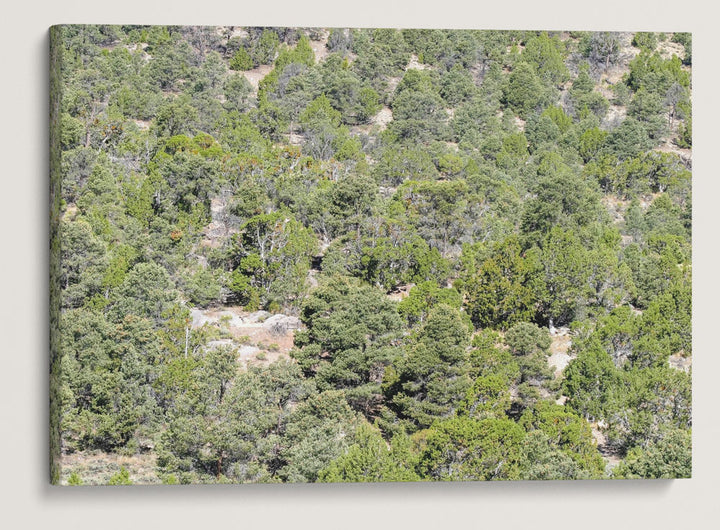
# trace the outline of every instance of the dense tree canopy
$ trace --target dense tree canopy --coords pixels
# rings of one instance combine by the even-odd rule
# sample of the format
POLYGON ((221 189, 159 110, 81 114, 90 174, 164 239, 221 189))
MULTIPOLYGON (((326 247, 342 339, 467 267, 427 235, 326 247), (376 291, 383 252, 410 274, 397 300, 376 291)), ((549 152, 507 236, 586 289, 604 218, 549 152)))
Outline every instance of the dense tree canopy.
MULTIPOLYGON (((62 173, 59 276, 62 451, 86 456, 96 451, 155 459, 154 480, 168 483, 563 479, 685 477, 691 474, 692 171, 691 34, 574 32, 64 25, 55 45, 63 54, 58 140, 62 173)), ((71 483, 93 481, 77 468, 64 473, 71 483)), ((104 482, 134 482, 124 467, 104 482)))

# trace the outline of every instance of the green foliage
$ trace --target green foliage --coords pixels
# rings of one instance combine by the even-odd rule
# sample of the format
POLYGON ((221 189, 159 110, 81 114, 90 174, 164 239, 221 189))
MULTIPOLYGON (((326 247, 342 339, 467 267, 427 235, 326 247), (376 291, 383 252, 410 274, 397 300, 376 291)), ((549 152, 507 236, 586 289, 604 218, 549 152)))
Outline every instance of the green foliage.
POLYGON ((440 95, 434 79, 422 71, 416 70, 408 70, 403 77, 395 92, 391 107, 393 114, 393 121, 390 126, 392 131, 401 139, 412 139, 413 142, 444 138, 446 134, 446 123, 448 118, 443 100, 440 95))
POLYGON ((592 185, 578 175, 554 153, 546 153, 541 160, 538 169, 538 178, 533 188, 536 195, 525 202, 521 224, 521 229, 526 235, 528 245, 532 243, 541 244, 540 240, 554 228, 565 227, 573 231, 594 221, 602 219, 602 208, 599 201, 599 195, 592 185))
POLYGON ((225 97, 225 107, 229 110, 236 110, 239 112, 247 111, 252 105, 251 100, 252 86, 248 80, 243 76, 239 75, 229 75, 226 79, 223 85, 223 94, 225 97))
POLYGON ((395 198, 404 202, 407 214, 417 227, 419 235, 425 239, 432 248, 436 248, 444 258, 459 251, 461 240, 473 235, 482 214, 477 208, 473 208, 473 203, 482 201, 482 198, 475 195, 468 196, 469 189, 466 180, 456 180, 424 181, 408 181, 399 188, 395 198))
POLYGON ((630 70, 625 83, 634 91, 644 88, 651 93, 664 95, 671 86, 676 83, 683 87, 690 87, 690 78, 688 72, 683 70, 681 61, 676 55, 669 59, 662 59, 658 52, 652 53, 644 50, 630 62, 630 70))
POLYGON ((364 81, 353 71, 338 65, 340 58, 336 56, 330 56, 322 65, 322 75, 327 87, 326 94, 335 109, 341 113, 343 123, 354 125, 367 122, 370 117, 380 109, 380 94, 368 82, 364 81))
MULTIPOLYGON (((415 233, 411 232, 404 237, 398 239, 391 237, 392 233, 371 239, 366 237, 367 244, 362 247, 362 254, 360 258, 360 265, 363 278, 375 285, 380 286, 387 290, 409 283, 431 281, 437 282, 445 280, 449 274, 449 262, 442 258, 438 250, 429 246, 425 240, 415 233)), ((391 224, 386 227, 388 232, 398 227, 391 224)))
MULTIPOLYGON (((312 383, 304 380, 297 365, 286 362, 273 363, 266 368, 253 367, 232 377, 227 357, 219 351, 220 358, 207 357, 204 369, 223 376, 213 379, 199 373, 193 377, 197 387, 179 400, 177 409, 170 415, 168 430, 162 434, 158 452, 158 466, 165 472, 179 475, 181 483, 186 476, 189 480, 226 478, 236 482, 276 481, 278 473, 289 466, 310 466, 314 464, 293 457, 293 452, 304 451, 307 458, 319 451, 318 458, 328 450, 309 443, 319 428, 349 429, 343 418, 350 419, 350 411, 343 408, 342 396, 316 395, 312 383), (233 383, 226 392, 218 392, 218 384, 231 376, 233 383), (308 406, 318 414, 308 416, 308 406), (280 446, 284 447, 285 454, 277 453, 280 446)), ((321 458, 320 467, 337 454, 332 453, 321 458)), ((342 450, 339 445, 334 451, 342 450)))
POLYGON ((547 358, 551 341, 547 331, 529 323, 521 322, 516 324, 506 332, 505 341, 511 353, 515 356, 520 372, 519 382, 528 386, 539 386, 552 377, 552 373, 547 364, 547 358))
POLYGON ((334 460, 347 451, 355 440, 356 420, 341 391, 326 391, 311 397, 299 406, 288 420, 287 430, 284 438, 286 447, 279 455, 288 464, 281 469, 279 475, 287 482, 316 482, 321 472, 334 460))
POLYGON ((229 287, 246 304, 257 296, 263 305, 275 302, 279 304, 296 299, 302 295, 305 289, 304 280, 310 267, 310 257, 314 255, 317 244, 310 231, 290 215, 283 212, 254 216, 240 227, 240 236, 237 241, 237 253, 233 262, 237 264, 231 276, 229 287))
POLYGON ((557 323, 566 324, 572 321, 591 293, 589 289, 590 257, 582 242, 575 232, 570 230, 565 231, 555 226, 550 232, 543 243, 541 262, 544 273, 544 286, 541 298, 543 302, 543 313, 550 323, 557 323))
POLYGON ((673 34, 672 42, 676 42, 683 45, 685 50, 685 55, 683 59, 683 64, 687 65, 691 65, 692 61, 692 37, 691 33, 678 32, 673 34))
POLYGON ((314 377, 320 389, 345 388, 348 402, 354 407, 368 415, 377 409, 381 400, 380 385, 385 367, 389 365, 398 353, 390 346, 402 326, 394 304, 379 291, 348 278, 334 277, 313 292, 303 305, 301 317, 308 330, 296 335, 292 357, 296 359, 306 375, 314 377))
POLYGON ((621 50, 620 41, 620 34, 611 32, 595 32, 587 34, 581 39, 580 48, 584 56, 588 57, 589 61, 594 64, 601 66, 606 70, 619 59, 621 50))
POLYGON ((382 185, 391 186, 397 186, 406 181, 416 181, 435 178, 438 173, 430 155, 425 150, 409 148, 399 148, 395 146, 389 146, 384 149, 373 169, 374 176, 382 185))
POLYGON ((245 47, 241 46, 233 56, 230 62, 230 70, 251 70, 254 66, 253 61, 245 47))
POLYGON ((655 151, 651 151, 626 159, 620 163, 612 156, 602 155, 596 160, 585 167, 586 172, 595 176, 603 188, 609 191, 614 191, 627 197, 637 193, 653 193, 662 192, 672 189, 681 189, 686 186, 690 179, 690 173, 677 155, 655 151))
POLYGON ((185 290, 188 294, 191 302, 200 306, 207 306, 219 300, 221 293, 221 285, 216 279, 211 271, 207 269, 202 269, 190 277, 186 286, 185 290))
POLYGON ((637 32, 633 37, 632 41, 632 45, 643 50, 646 50, 650 52, 653 52, 657 46, 658 42, 656 33, 650 32, 637 32))
POLYGON ((161 266, 155 263, 138 263, 129 271, 124 280, 116 291, 116 297, 112 303, 110 314, 113 318, 119 320, 128 315, 135 315, 156 320, 160 320, 163 314, 178 297, 168 272, 161 266))
POLYGON ((533 324, 521 322, 509 329, 505 335, 504 339, 510 350, 515 355, 529 355, 546 352, 552 342, 547 331, 540 328, 533 324))
POLYGON ((657 140, 663 137, 666 133, 667 123, 663 98, 658 94, 647 92, 644 88, 640 88, 635 94, 628 108, 628 115, 636 119, 644 127, 647 132, 648 137, 652 140, 657 140))
POLYGON ((606 131, 603 131, 596 127, 586 130, 580 137, 578 153, 583 159, 585 163, 592 161, 601 151, 608 134, 606 131))
POLYGON ((558 37, 549 37, 546 32, 541 34, 528 40, 521 56, 521 60, 533 65, 535 71, 540 78, 546 83, 558 86, 569 79, 569 73, 564 63, 564 45, 558 37))
POLYGON ((410 420, 417 428, 428 428, 435 420, 448 417, 457 409, 471 384, 468 374, 469 367, 467 362, 468 328, 456 308, 440 304, 431 310, 424 324, 417 332, 403 358, 399 360, 395 368, 391 373, 387 372, 383 384, 386 398, 392 409, 396 411, 401 418, 410 420))
POLYGON ((442 77, 441 82, 440 94, 447 103, 449 107, 456 107, 461 103, 469 99, 475 92, 475 86, 472 77, 468 71, 457 64, 455 67, 442 77))
POLYGON ((510 408, 511 404, 511 399, 510 390, 507 384, 507 380, 501 375, 492 374, 478 377, 475 381, 472 386, 468 391, 465 399, 461 406, 458 410, 458 414, 462 416, 466 415, 477 419, 494 418, 502 418, 510 408))
POLYGON ((77 473, 78 472, 72 472, 69 477, 68 480, 68 485, 73 486, 79 486, 83 485, 83 482, 81 478, 77 473))
POLYGON ((506 385, 517 381, 520 376, 520 370, 515 357, 507 349, 500 346, 501 340, 498 334, 491 330, 485 330, 474 335, 472 342, 472 348, 468 354, 468 358, 470 365, 470 373, 474 378, 480 375, 487 376, 497 375, 504 380, 506 385))
POLYGON ((508 84, 504 87, 503 92, 504 102, 515 112, 522 117, 526 117, 551 102, 551 98, 550 93, 536 73, 532 65, 526 62, 521 62, 514 68, 509 77, 508 84))
POLYGON ((590 420, 603 418, 605 407, 610 406, 615 398, 613 391, 617 387, 620 377, 609 354, 595 342, 579 352, 577 358, 572 361, 565 370, 565 379, 563 383, 563 394, 569 397, 567 404, 577 413, 590 420))
POLYGON ((625 460, 613 472, 613 476, 619 478, 634 478, 657 479, 680 478, 690 478, 692 474, 691 443, 691 434, 683 430, 673 430, 659 441, 650 445, 646 450, 635 448, 629 452, 625 460))
POLYGON ((495 245, 489 257, 481 263, 474 275, 469 278, 465 285, 466 297, 465 306, 477 328, 491 327, 505 329, 519 322, 533 319, 537 302, 534 284, 539 271, 539 265, 536 253, 529 253, 523 256, 518 239, 513 236, 495 245))
POLYGON ((340 233, 354 230, 358 236, 362 222, 373 210, 374 203, 376 198, 377 188, 373 180, 366 176, 348 175, 338 180, 330 192, 330 212, 336 220, 340 233))
MULTIPOLYGON (((395 29, 331 29, 326 53, 316 59, 310 40, 321 41, 320 29, 246 28, 240 32, 210 27, 76 25, 54 31, 62 56, 62 94, 53 105, 53 167, 63 175, 57 202, 58 354, 52 413, 61 419, 55 433, 65 450, 157 456, 157 478, 165 483, 198 483, 527 479, 583 479, 604 477, 604 462, 591 435, 589 420, 603 433, 606 447, 624 458, 612 477, 690 476, 691 375, 674 367, 692 356, 692 181, 688 154, 655 147, 672 142, 683 150, 692 147, 691 34, 674 32, 671 39, 686 49, 682 57, 665 58, 658 52, 667 34, 635 33, 633 44, 641 49, 626 68, 621 35, 616 33, 395 29), (197 313, 225 304, 301 316, 303 327, 293 331, 292 361, 269 362, 263 349, 249 368, 236 346, 251 341, 224 321, 197 326, 197 313), (552 327, 571 327, 571 362, 555 379, 547 364, 552 327), (245 72, 263 65, 269 70, 255 91, 245 72), (605 79, 612 66, 623 76, 612 86, 605 79)), ((252 340, 282 358, 290 337, 252 340)), ((130 481, 123 469, 112 481, 130 481)))
POLYGON ((522 458, 524 463, 521 476, 522 480, 562 480, 595 478, 580 467, 569 455, 555 444, 547 434, 540 430, 530 430, 524 439, 522 458))
POLYGON ((654 353, 660 348, 658 343, 648 348, 647 344, 656 340, 644 330, 638 334, 638 326, 643 326, 645 316, 627 321, 627 311, 617 310, 604 321, 602 326, 585 341, 580 343, 578 357, 567 367, 563 391, 569 397, 568 405, 581 414, 589 418, 602 419, 607 423, 606 436, 611 443, 623 448, 638 446, 645 447, 661 438, 667 429, 690 428, 690 408, 689 375, 667 367, 667 357, 662 357, 654 364, 654 353))
POLYGON ((156 373, 155 363, 160 357, 158 340, 149 321, 128 315, 117 325, 111 325, 104 316, 84 309, 79 309, 63 315, 62 359, 63 375, 63 418, 68 446, 81 450, 96 448, 107 450, 117 449, 136 442, 148 428, 153 428, 157 417, 157 404, 145 385, 156 373))
POLYGON ((591 113, 599 118, 604 117, 609 107, 608 101, 599 93, 594 91, 595 84, 589 74, 589 68, 587 63, 581 63, 579 72, 577 77, 573 82, 569 94, 572 102, 575 115, 581 117, 591 113))
POLYGON ((666 366, 656 368, 634 368, 623 372, 621 383, 615 390, 617 401, 605 411, 608 425, 607 436, 609 441, 623 449, 639 446, 645 448, 661 439, 668 429, 689 429, 691 425, 691 406, 690 375, 666 366))
POLYGON ((304 64, 308 66, 312 66, 316 60, 308 38, 306 35, 301 35, 293 51, 293 62, 304 64))
POLYGON ((403 440, 401 434, 394 437, 389 447, 378 430, 363 422, 359 427, 356 433, 356 443, 349 447, 346 453, 331 462, 329 466, 322 471, 319 477, 321 482, 388 482, 417 481, 421 479, 414 471, 414 455, 409 451, 407 440, 403 440))
POLYGON ((452 288, 440 288, 436 281, 427 281, 413 287, 409 292, 409 296, 400 302, 397 307, 398 313, 402 316, 408 319, 410 324, 418 323, 422 324, 426 318, 430 310, 438 304, 445 304, 459 309, 462 303, 462 299, 458 291, 452 288))
POLYGON ((521 473, 523 440, 525 433, 516 423, 508 419, 492 419, 476 420, 469 418, 453 418, 436 424, 426 434, 425 447, 420 456, 418 467, 423 474, 434 480, 507 480, 520 479, 521 473))
POLYGON ((253 44, 251 51, 251 55, 255 64, 271 64, 275 59, 279 42, 278 34, 273 29, 264 29, 258 39, 253 44))
POLYGON ((544 401, 538 403, 535 407, 526 409, 520 420, 521 425, 530 432, 534 430, 541 430, 547 437, 548 442, 567 455, 578 468, 574 472, 581 476, 584 474, 586 478, 601 478, 605 465, 597 451, 590 424, 585 420, 561 406, 544 401))
POLYGON ((688 118, 685 123, 680 123, 678 133, 677 145, 682 148, 691 148, 692 144, 692 118, 688 118))
POLYGON ((92 227, 86 222, 80 220, 76 222, 62 222, 60 226, 60 236, 63 241, 60 257, 60 281, 63 288, 62 305, 66 307, 79 307, 89 298, 100 291, 102 287, 103 271, 107 268, 106 244, 92 232, 92 227))
POLYGON ((377 89, 382 87, 386 78, 392 76, 400 76, 409 59, 408 49, 400 31, 393 29, 358 29, 351 31, 351 51, 358 55, 359 60, 353 61, 352 68, 363 80, 367 80, 377 89))
POLYGON ((324 123, 337 127, 340 121, 341 113, 336 110, 332 107, 328 98, 322 95, 310 103, 300 115, 299 120, 306 128, 316 127, 324 123))
POLYGON ((132 485, 133 483, 130 478, 129 471, 124 467, 122 465, 120 469, 117 473, 110 477, 107 484, 110 485, 132 485))
POLYGON ((541 115, 541 116, 549 118, 558 128, 561 133, 566 133, 572 124, 572 120, 560 107, 554 106, 550 106, 545 109, 541 115))

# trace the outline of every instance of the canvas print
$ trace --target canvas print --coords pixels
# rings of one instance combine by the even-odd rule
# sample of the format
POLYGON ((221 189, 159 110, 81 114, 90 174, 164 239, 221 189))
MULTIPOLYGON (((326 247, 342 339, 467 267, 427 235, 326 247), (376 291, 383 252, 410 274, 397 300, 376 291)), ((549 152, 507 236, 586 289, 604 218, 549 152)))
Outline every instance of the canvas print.
POLYGON ((685 478, 691 476, 691 246, 692 190, 691 34, 680 32, 524 31, 412 29, 68 25, 50 29, 51 231, 50 482, 63 485, 532 480, 685 478))

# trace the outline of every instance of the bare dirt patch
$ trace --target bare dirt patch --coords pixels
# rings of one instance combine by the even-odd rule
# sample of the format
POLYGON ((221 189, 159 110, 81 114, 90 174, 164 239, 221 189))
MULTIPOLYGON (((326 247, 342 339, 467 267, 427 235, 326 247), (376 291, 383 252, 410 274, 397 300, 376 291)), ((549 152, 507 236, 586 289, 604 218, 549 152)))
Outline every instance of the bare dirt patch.
POLYGON ((317 273, 321 272, 315 269, 310 269, 308 272, 307 281, 308 282, 306 282, 309 287, 314 288, 318 286, 319 284, 317 277, 317 273))
POLYGON ((621 463, 622 459, 616 450, 607 443, 607 439, 601 427, 596 423, 590 423, 592 435, 596 443, 598 450, 606 463, 606 471, 609 471, 621 463))
POLYGON ((240 364, 246 367, 251 364, 268 364, 282 358, 289 358, 289 351, 294 347, 294 330, 301 328, 301 322, 297 317, 280 314, 273 315, 265 311, 247 312, 238 307, 229 306, 216 309, 191 309, 191 329, 196 329, 205 325, 216 326, 223 334, 223 338, 211 342, 208 346, 212 348, 226 345, 237 349, 237 359, 240 364))
POLYGON ((412 284, 408 284, 399 286, 387 295, 389 299, 396 301, 400 301, 408 297, 411 289, 416 285, 411 283, 412 284))
POLYGON ((451 142, 447 141, 443 143, 447 146, 446 147, 457 153, 458 151, 459 153, 459 144, 456 142, 451 142))
POLYGON ((249 36, 248 32, 240 26, 216 26, 216 32, 217 34, 228 39, 236 37, 241 39, 245 39, 249 36))
POLYGON ((548 364, 554 371, 555 379, 561 377, 562 373, 574 356, 568 353, 572 343, 572 341, 567 328, 558 328, 551 337, 550 354, 548 358, 548 364))
POLYGON ((674 143, 674 140, 677 136, 676 132, 677 126, 676 122, 674 133, 659 146, 656 149, 657 151, 675 154, 680 157, 684 164, 688 169, 692 168, 692 149, 681 148, 674 143))
POLYGON ((326 45, 328 41, 329 36, 329 32, 323 30, 320 40, 310 40, 310 46, 313 51, 315 56, 316 62, 321 62, 329 55, 329 51, 326 45))
POLYGON ((259 86, 259 82, 268 74, 275 68, 271 65, 261 65, 256 68, 251 70, 243 71, 241 73, 251 84, 256 95, 259 86))
POLYGON ((670 59, 674 55, 682 59, 685 55, 685 50, 683 45, 678 43, 672 42, 669 39, 659 44, 658 51, 663 59, 670 59))
POLYGON ((431 66, 420 63, 417 55, 412 53, 410 60, 405 68, 406 71, 411 69, 420 70, 432 69, 431 66))
POLYGON ((150 121, 146 120, 134 119, 133 122, 137 125, 139 129, 144 130, 144 131, 149 130, 150 126, 150 121))
POLYGON ((156 473, 156 456, 152 452, 130 456, 94 451, 71 453, 61 457, 61 469, 60 484, 66 485, 71 474, 76 473, 85 485, 105 485, 113 475, 117 474, 123 466, 128 472, 130 480, 135 484, 160 484, 161 482, 156 473))
POLYGON ((387 80, 387 84, 388 92, 392 94, 394 92, 402 78, 400 77, 389 77, 387 80))
POLYGON ((614 99, 615 95, 612 89, 612 85, 605 81, 600 83, 596 86, 594 90, 601 94, 604 98, 610 101, 614 99))
POLYGON ((629 63, 640 53, 639 49, 631 45, 633 34, 629 32, 619 33, 620 54, 614 64, 604 71, 601 77, 601 81, 606 81, 611 84, 615 84, 621 80, 623 75, 628 71, 629 63))
POLYGON ((223 243, 230 236, 237 233, 238 220, 231 212, 229 208, 229 198, 226 194, 222 194, 212 198, 210 204, 211 221, 203 230, 203 239, 199 242, 201 247, 217 248, 221 247, 223 243))
POLYGON ((379 131, 385 130, 390 122, 393 120, 393 116, 392 111, 389 107, 383 106, 378 113, 373 116, 370 120, 371 124, 378 127, 379 131))
POLYGON ((692 356, 685 357, 682 353, 683 352, 679 352, 674 354, 669 357, 669 366, 672 368, 689 373, 692 367, 692 356))
POLYGON ((64 220, 65 219, 71 220, 75 218, 78 213, 78 207, 74 204, 70 203, 72 204, 68 204, 61 216, 64 220))
POLYGON ((602 197, 601 201, 605 208, 611 216, 614 223, 617 224, 624 222, 624 217, 629 201, 621 199, 615 195, 606 195, 602 197))
POLYGON ((656 199, 663 193, 657 192, 655 193, 651 193, 640 196, 640 206, 643 211, 647 210, 653 202, 656 199))
POLYGON ((302 134, 292 133, 286 135, 287 141, 290 145, 299 146, 303 144, 305 140, 305 136, 302 134))
POLYGON ((626 118, 627 114, 627 108, 624 106, 615 105, 611 105, 608 110, 602 122, 602 127, 606 129, 612 128, 617 126, 626 118))

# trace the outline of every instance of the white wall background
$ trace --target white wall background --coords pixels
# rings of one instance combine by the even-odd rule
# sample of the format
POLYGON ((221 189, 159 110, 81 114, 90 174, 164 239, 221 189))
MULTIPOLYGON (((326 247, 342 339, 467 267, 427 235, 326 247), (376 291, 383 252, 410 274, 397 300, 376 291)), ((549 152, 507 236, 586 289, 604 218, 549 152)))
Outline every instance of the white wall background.
POLYGON ((125 0, 106 2, 83 0, 29 0, 4 4, 0 35, 1 49, 0 164, 0 526, 13 528, 266 528, 270 529, 363 528, 579 528, 717 528, 720 520, 718 382, 720 371, 716 342, 718 291, 718 172, 714 158, 718 150, 719 13, 709 2, 656 0, 624 1, 516 0, 482 5, 478 0, 365 0, 346 2, 326 0, 219 1, 215 0, 125 0), (211 487, 58 488, 47 485, 47 339, 48 335, 47 276, 48 157, 47 152, 47 27, 60 23, 117 23, 478 28, 483 29, 539 29, 693 31, 694 169, 694 478, 679 481, 372 485, 311 485, 211 487))

